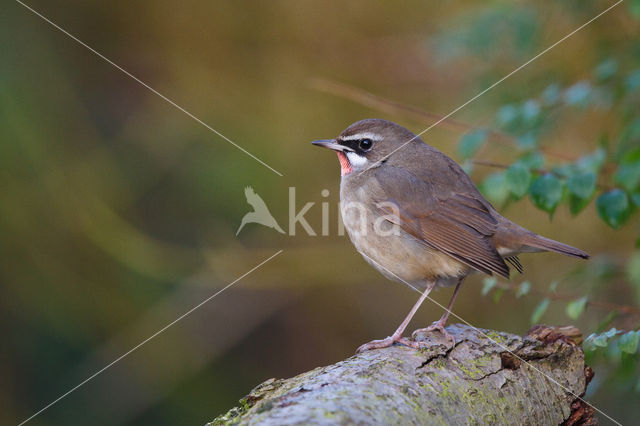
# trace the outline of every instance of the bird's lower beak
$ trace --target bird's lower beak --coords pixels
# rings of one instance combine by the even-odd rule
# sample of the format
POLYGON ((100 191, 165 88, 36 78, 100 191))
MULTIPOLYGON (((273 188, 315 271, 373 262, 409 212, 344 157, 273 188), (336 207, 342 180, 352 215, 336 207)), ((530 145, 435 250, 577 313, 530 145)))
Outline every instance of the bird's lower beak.
POLYGON ((351 149, 345 146, 338 143, 337 143, 335 139, 332 139, 328 140, 318 140, 311 142, 314 145, 327 148, 336 151, 351 151, 351 149))

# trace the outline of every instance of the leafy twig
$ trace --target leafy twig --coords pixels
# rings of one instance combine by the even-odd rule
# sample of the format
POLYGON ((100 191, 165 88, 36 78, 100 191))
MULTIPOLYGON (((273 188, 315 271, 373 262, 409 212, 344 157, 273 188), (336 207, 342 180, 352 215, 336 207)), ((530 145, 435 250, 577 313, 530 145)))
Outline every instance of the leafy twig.
MULTIPOLYGON (((373 94, 362 89, 345 84, 325 79, 316 78, 311 80, 310 86, 314 89, 335 95, 355 102, 360 104, 389 114, 396 115, 408 116, 415 120, 421 121, 428 120, 432 123, 442 120, 441 124, 442 126, 455 131, 464 132, 469 132, 479 129, 475 126, 461 121, 449 118, 443 119, 443 115, 426 111, 416 107, 392 100, 373 94)), ((511 146, 516 145, 517 141, 514 137, 506 133, 492 129, 487 129, 487 136, 492 141, 511 146)), ((565 153, 560 153, 547 147, 541 147, 540 150, 546 154, 564 161, 575 161, 575 158, 565 153)))
MULTIPOLYGON (((324 79, 313 79, 310 84, 312 88, 344 98, 361 104, 370 108, 394 115, 399 115, 408 116, 413 119, 421 121, 428 120, 434 123, 443 119, 443 115, 438 114, 425 111, 416 107, 395 101, 373 94, 362 89, 341 83, 324 79)), ((477 129, 477 127, 467 123, 449 118, 445 118, 441 123, 442 126, 456 131, 469 132, 477 129)), ((508 134, 494 130, 488 129, 488 135, 491 140, 501 143, 511 145, 516 141, 508 134)))
MULTIPOLYGON (((629 305, 624 305, 602 301, 589 300, 585 303, 588 306, 609 311, 615 311, 619 313, 624 314, 640 316, 640 308, 629 305)), ((578 297, 574 295, 557 293, 556 291, 552 292, 536 289, 531 289, 530 292, 540 297, 555 301, 569 301, 577 299, 578 297)), ((517 292, 519 288, 519 285, 511 282, 499 281, 496 286, 503 289, 517 292)))
MULTIPOLYGON (((478 165, 496 168, 507 169, 511 166, 506 164, 483 160, 471 160, 472 164, 478 165)), ((530 170, 538 174, 545 174, 550 173, 556 177, 561 179, 566 178, 566 176, 549 170, 532 168, 530 170)), ((600 182, 596 182, 596 187, 604 191, 608 191, 614 188, 606 184, 600 182)))

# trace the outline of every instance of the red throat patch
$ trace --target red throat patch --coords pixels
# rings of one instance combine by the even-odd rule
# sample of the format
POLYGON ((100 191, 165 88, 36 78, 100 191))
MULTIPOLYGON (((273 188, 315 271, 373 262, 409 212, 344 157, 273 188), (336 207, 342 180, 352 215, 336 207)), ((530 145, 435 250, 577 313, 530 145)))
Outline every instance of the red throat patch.
POLYGON ((353 171, 353 169, 348 159, 344 153, 345 152, 337 151, 336 152, 338 156, 341 168, 341 176, 345 176, 353 171))

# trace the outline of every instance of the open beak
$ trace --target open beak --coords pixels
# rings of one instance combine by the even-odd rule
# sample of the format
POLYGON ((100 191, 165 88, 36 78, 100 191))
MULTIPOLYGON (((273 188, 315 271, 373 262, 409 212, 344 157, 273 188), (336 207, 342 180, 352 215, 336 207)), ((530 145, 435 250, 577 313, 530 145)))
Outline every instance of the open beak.
POLYGON ((332 150, 341 152, 346 151, 353 151, 352 149, 346 146, 337 143, 335 139, 330 139, 328 140, 318 140, 311 142, 314 145, 327 148, 332 150))

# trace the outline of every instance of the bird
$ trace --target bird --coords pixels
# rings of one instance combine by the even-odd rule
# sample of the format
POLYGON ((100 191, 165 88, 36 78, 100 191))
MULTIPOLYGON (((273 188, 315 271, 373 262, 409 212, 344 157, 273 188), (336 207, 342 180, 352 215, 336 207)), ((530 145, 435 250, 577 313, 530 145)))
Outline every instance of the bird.
POLYGON ((466 277, 474 272, 509 278, 510 270, 508 263, 522 273, 518 254, 549 251, 588 260, 589 254, 571 246, 539 235, 503 217, 482 195, 471 179, 454 160, 425 142, 417 135, 397 124, 383 119, 365 119, 349 125, 337 138, 313 141, 313 145, 336 151, 341 168, 340 195, 340 209, 345 228, 352 243, 367 262, 389 279, 407 284, 423 293, 393 335, 361 345, 357 352, 387 347, 398 344, 420 349, 420 342, 403 337, 403 333, 417 310, 434 288, 455 286, 447 308, 441 318, 429 326, 413 333, 439 331, 449 342, 456 343, 445 327, 455 300, 466 277))
POLYGON ((274 217, 273 217, 265 203, 259 195, 255 193, 255 192, 251 186, 247 186, 244 190, 247 203, 253 207, 254 211, 245 214, 241 221, 241 223, 236 233, 236 237, 247 223, 257 223, 274 229, 280 233, 284 234, 285 233, 278 224, 274 217))

